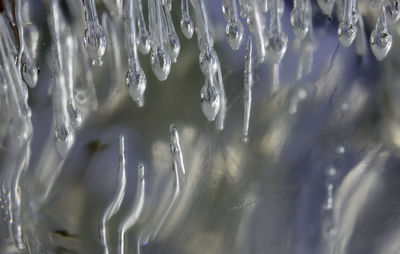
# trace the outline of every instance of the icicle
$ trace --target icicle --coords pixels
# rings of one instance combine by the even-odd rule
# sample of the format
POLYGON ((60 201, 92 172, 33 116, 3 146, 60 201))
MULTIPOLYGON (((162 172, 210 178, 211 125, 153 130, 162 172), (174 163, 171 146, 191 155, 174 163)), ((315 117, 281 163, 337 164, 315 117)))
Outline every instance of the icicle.
POLYGON ((191 17, 190 17, 188 0, 181 0, 181 8, 182 16, 181 18, 180 25, 182 32, 185 36, 188 39, 192 38, 194 30, 194 26, 191 17))
POLYGON ((260 1, 260 5, 261 7, 262 13, 267 13, 269 9, 269 3, 268 1, 270 0, 258 0, 260 1))
POLYGON ((173 63, 174 62, 175 63, 179 54, 180 50, 180 44, 179 39, 176 33, 173 22, 171 17, 170 10, 169 11, 166 5, 164 5, 164 8, 163 15, 165 14, 166 25, 166 29, 164 30, 165 34, 165 42, 164 42, 167 49, 167 51, 173 63))
POLYGON ((243 17, 247 18, 247 25, 249 29, 255 44, 257 50, 258 60, 259 63, 263 62, 266 54, 264 32, 265 24, 263 19, 261 13, 259 6, 257 5, 257 1, 242 0, 241 7, 241 12, 243 17))
POLYGON ((244 91, 243 95, 244 105, 244 119, 242 133, 242 140, 247 143, 248 140, 248 136, 250 116, 252 99, 252 88, 254 81, 254 65, 253 52, 252 39, 250 35, 247 40, 245 60, 244 79, 244 91))
POLYGON ((177 165, 178 170, 180 170, 184 176, 186 174, 184 164, 181 146, 180 147, 179 135, 178 131, 173 123, 170 126, 170 147, 173 163, 177 165))
POLYGON ((148 0, 150 13, 149 17, 151 36, 152 41, 151 60, 151 64, 153 72, 158 79, 158 80, 162 81, 166 80, 169 74, 171 65, 171 59, 164 47, 164 32, 166 28, 166 23, 164 14, 162 9, 161 0, 148 0))
POLYGON ((111 218, 113 216, 118 212, 121 206, 123 199, 125 195, 126 183, 126 171, 125 166, 126 162, 125 155, 125 138, 122 134, 119 138, 119 168, 118 187, 114 197, 109 205, 106 210, 102 218, 100 228, 100 236, 102 244, 103 244, 104 252, 106 254, 110 253, 109 248, 107 241, 107 231, 106 224, 111 218))
POLYGON ((215 85, 215 83, 214 76, 210 67, 205 77, 206 79, 205 83, 202 88, 200 97, 201 101, 201 107, 204 114, 209 121, 214 121, 220 107, 220 94, 218 89, 215 85))
POLYGON ((224 86, 223 81, 222 72, 219 60, 218 59, 218 64, 217 73, 216 73, 218 81, 217 84, 219 92, 219 95, 220 105, 217 117, 217 122, 216 124, 217 130, 221 130, 220 131, 224 129, 224 125, 226 114, 226 99, 224 86))
POLYGON ((135 198, 132 208, 129 214, 123 221, 118 230, 119 234, 119 254, 124 254, 127 248, 125 240, 125 236, 127 231, 135 225, 141 214, 143 209, 145 198, 145 183, 144 167, 143 163, 138 163, 138 171, 137 186, 135 198))
POLYGON ((316 44, 313 33, 312 23, 310 23, 309 31, 308 32, 303 40, 302 39, 300 53, 297 70, 296 75, 296 79, 298 80, 302 79, 303 75, 307 75, 311 73, 313 62, 313 55, 316 49, 316 44))
POLYGON ((106 48, 106 38, 102 27, 99 23, 95 4, 93 0, 83 0, 85 8, 86 29, 85 31, 84 40, 85 46, 88 50, 88 54, 92 61, 92 65, 98 66, 102 65, 102 58, 105 52, 106 48))
POLYGON ((16 0, 15 6, 16 14, 16 22, 18 30, 19 51, 18 56, 18 68, 21 68, 22 63, 22 76, 29 87, 35 87, 37 83, 39 71, 33 62, 31 55, 25 41, 24 34, 24 27, 22 19, 22 5, 21 0, 16 0))
POLYGON ((286 52, 288 39, 284 32, 282 31, 281 26, 281 17, 283 10, 282 4, 282 0, 274 0, 273 4, 271 14, 270 30, 267 37, 266 47, 269 60, 274 64, 278 64, 281 60, 286 52))
POLYGON ((311 5, 309 0, 294 0, 294 7, 291 13, 290 18, 291 25, 295 35, 298 39, 303 39, 306 35, 309 30, 310 26, 310 24, 312 21, 311 15, 312 15, 311 5))
POLYGON ((396 24, 400 17, 400 0, 387 0, 385 4, 386 18, 388 27, 389 26, 393 26, 396 24))
POLYGON ((226 34, 228 41, 229 44, 233 50, 238 50, 242 43, 243 36, 244 30, 243 26, 238 16, 238 9, 237 5, 236 0, 223 0, 223 3, 222 8, 225 19, 227 23, 226 28, 226 34))
POLYGON ((357 27, 354 23, 353 14, 353 10, 355 6, 355 1, 353 0, 344 0, 344 6, 342 7, 343 13, 343 19, 339 25, 338 32, 338 36, 340 44, 345 47, 349 47, 353 42, 356 36, 357 32, 357 27))
POLYGON ((378 17, 376 25, 370 36, 370 42, 372 51, 376 58, 380 61, 384 59, 390 50, 392 45, 392 37, 388 30, 387 31, 386 14, 385 7, 382 7, 382 11, 379 17, 378 17))
POLYGON ((136 34, 135 21, 133 0, 124 0, 124 19, 125 37, 125 41, 126 49, 128 53, 128 71, 126 75, 126 80, 125 82, 129 90, 129 93, 132 98, 138 105, 140 107, 144 106, 144 94, 146 87, 146 78, 144 73, 140 66, 137 54, 136 41, 136 34))
POLYGON ((138 18, 137 22, 139 31, 137 41, 138 48, 141 53, 143 54, 147 54, 150 52, 151 46, 151 42, 149 33, 146 27, 146 23, 145 22, 143 13, 142 0, 134 0, 136 4, 136 8, 135 8, 138 18))

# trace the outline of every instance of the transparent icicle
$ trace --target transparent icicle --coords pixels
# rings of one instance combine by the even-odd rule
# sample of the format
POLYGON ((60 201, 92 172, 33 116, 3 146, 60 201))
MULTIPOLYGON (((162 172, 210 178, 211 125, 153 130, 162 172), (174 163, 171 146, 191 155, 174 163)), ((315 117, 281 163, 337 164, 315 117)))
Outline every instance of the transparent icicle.
POLYGON ((232 49, 234 50, 238 50, 242 43, 244 30, 243 25, 240 20, 238 16, 238 7, 236 1, 237 0, 223 0, 223 3, 222 8, 225 19, 227 23, 225 32, 227 37, 228 42, 232 49))
POLYGON ((194 31, 194 27, 193 22, 190 16, 189 9, 189 5, 188 0, 181 0, 181 11, 182 15, 180 23, 181 30, 187 39, 191 39, 193 35, 194 31))
POLYGON ((136 36, 135 17, 134 4, 134 0, 124 0, 124 19, 125 37, 125 41, 126 49, 128 53, 128 69, 125 82, 128 88, 129 93, 132 98, 138 105, 140 107, 144 106, 144 94, 146 87, 146 77, 141 67, 140 66, 137 54, 136 36))
MULTIPOLYGON (((4 70, 1 74, 5 74, 4 78, 4 82, 11 85, 7 87, 9 91, 9 99, 10 105, 9 109, 12 110, 13 115, 9 125, 10 135, 13 139, 8 146, 10 153, 11 160, 6 160, 6 168, 8 169, 3 177, 2 187, 6 189, 8 193, 7 204, 8 222, 8 234, 19 250, 25 249, 21 221, 21 205, 22 201, 21 184, 20 186, 22 176, 28 166, 30 158, 30 146, 32 135, 31 110, 27 103, 28 96, 26 88, 21 78, 19 71, 14 63, 14 58, 5 33, 2 33, 0 37, 0 57, 4 70)), ((0 29, 6 32, 6 22, 1 15, 0 29)))
POLYGON ((271 16, 270 29, 267 36, 266 46, 268 57, 271 63, 276 64, 280 62, 284 55, 286 51, 287 47, 288 39, 286 35, 282 30, 281 25, 281 16, 283 11, 282 0, 273 0, 271 8, 271 16))
POLYGON ((248 136, 250 117, 252 98, 252 88, 254 81, 254 67, 253 50, 252 39, 250 35, 247 41, 245 58, 244 81, 244 90, 243 94, 244 106, 244 119, 242 133, 242 139, 245 143, 248 141, 248 136))
POLYGON ((333 184, 328 182, 326 185, 327 192, 326 196, 322 209, 323 224, 322 225, 323 234, 329 238, 330 239, 336 236, 337 229, 334 221, 333 210, 333 206, 334 202, 333 197, 333 184))
POLYGON ((149 13, 150 11, 149 19, 151 35, 152 42, 151 59, 151 64, 153 72, 158 80, 162 81, 166 80, 169 74, 171 65, 171 59, 169 55, 166 51, 164 45, 164 32, 166 28, 166 23, 162 8, 161 0, 148 0, 149 8, 149 13))
POLYGON ((75 42, 72 36, 68 36, 64 41, 64 45, 65 58, 64 56, 65 62, 65 66, 64 72, 67 89, 67 108, 70 120, 72 125, 75 129, 80 127, 82 123, 82 119, 81 112, 77 108, 75 100, 74 77, 74 57, 76 50, 75 42))
POLYGON ((312 69, 314 52, 316 51, 316 44, 315 39, 313 33, 313 27, 311 22, 310 25, 309 30, 305 37, 301 42, 301 46, 299 59, 297 69, 296 75, 296 79, 298 80, 302 79, 303 75, 307 75, 311 73, 312 69))
POLYGON ((139 163, 137 169, 138 171, 137 186, 135 198, 132 208, 128 215, 123 221, 118 230, 119 234, 119 254, 123 254, 127 252, 127 245, 125 240, 125 236, 128 230, 134 226, 138 220, 142 212, 144 204, 145 198, 145 182, 146 184, 145 178, 144 167, 143 163, 139 163))
POLYGON ((396 24, 400 17, 400 0, 387 0, 385 4, 386 17, 388 26, 392 26, 396 24))
POLYGON ((290 19, 291 25, 295 35, 298 39, 303 39, 306 35, 309 30, 311 22, 312 22, 311 18, 312 12, 311 8, 311 4, 309 0, 294 0, 294 6, 292 11, 290 15, 290 19))
POLYGON ((85 8, 85 12, 86 28, 84 36, 84 42, 88 52, 89 57, 92 61, 92 65, 99 66, 103 64, 102 58, 105 52, 106 48, 106 38, 103 29, 98 20, 96 8, 94 0, 83 0, 85 8))
POLYGON ((121 206, 123 199, 125 195, 126 187, 126 168, 125 163, 126 165, 125 152, 125 138, 122 134, 119 138, 119 166, 118 187, 114 197, 111 202, 108 206, 102 218, 100 228, 100 236, 104 251, 105 254, 110 254, 109 247, 107 241, 107 229, 106 225, 109 220, 118 212, 121 206))
POLYGON ((24 34, 24 26, 22 18, 22 0, 16 0, 15 3, 16 17, 16 21, 18 32, 19 49, 18 60, 18 68, 23 68, 21 69, 22 73, 22 76, 27 85, 31 87, 35 87, 37 83, 38 79, 39 70, 34 63, 28 48, 25 41, 24 34), (22 67, 21 66, 22 63, 22 67))
POLYGON ((51 3, 51 13, 50 24, 52 39, 53 39, 54 55, 57 62, 54 70, 52 91, 52 99, 54 115, 54 131, 57 150, 62 157, 66 156, 74 141, 74 132, 68 110, 68 94, 67 81, 65 76, 66 70, 65 58, 62 50, 64 47, 61 40, 66 41, 70 40, 70 35, 61 35, 61 28, 66 26, 60 15, 62 14, 57 0, 53 0, 51 3))
POLYGON ((173 22, 171 16, 170 11, 169 11, 167 6, 165 4, 164 7, 163 16, 165 13, 166 29, 164 30, 165 34, 165 43, 167 51, 173 63, 174 62, 175 63, 179 54, 180 50, 180 44, 179 39, 176 33, 173 22))
POLYGON ((372 32, 370 36, 370 41, 371 49, 376 58, 380 61, 384 59, 387 55, 391 48, 392 44, 392 37, 387 28, 386 15, 385 7, 382 7, 382 11, 377 20, 377 22, 375 28, 372 32))
POLYGON ((355 0, 344 0, 344 5, 342 6, 343 14, 343 18, 339 25, 338 32, 338 36, 340 44, 345 47, 349 47, 353 42, 356 36, 357 32, 357 27, 354 23, 353 14, 353 9, 355 6, 355 0))
POLYGON ((214 74, 212 72, 211 67, 209 67, 209 71, 207 72, 205 83, 202 88, 201 91, 200 97, 201 101, 201 107, 204 114, 209 121, 214 121, 217 114, 220 108, 220 96, 219 89, 216 87, 215 82, 214 74))
MULTIPOLYGON (((214 43, 213 37, 211 36, 208 24, 208 19, 206 9, 203 0, 192 0, 193 9, 195 10, 196 22, 195 26, 198 39, 198 45, 200 50, 202 51, 205 49, 209 49, 213 47, 214 43)), ((214 72, 217 71, 215 67, 214 72)), ((210 55, 210 52, 206 53, 210 55)), ((200 55, 202 55, 201 52, 200 55)), ((205 71, 202 72, 205 73, 205 71)))
POLYGON ((226 114, 226 99, 224 86, 221 67, 219 60, 218 61, 218 65, 217 74, 216 72, 218 82, 217 82, 219 93, 220 106, 219 109, 217 117, 217 121, 216 124, 217 130, 221 130, 220 131, 224 129, 224 126, 226 114))
POLYGON ((139 31, 138 32, 137 43, 139 51, 143 54, 147 54, 150 52, 151 46, 151 41, 149 33, 146 27, 146 25, 143 13, 143 9, 142 0, 135 0, 136 2, 136 9, 135 7, 137 18, 138 16, 137 23, 139 31))
POLYGON ((171 124, 170 129, 170 147, 173 163, 177 165, 178 170, 180 170, 183 174, 184 176, 186 173, 183 159, 182 150, 180 144, 179 135, 178 131, 174 124, 171 124))
POLYGON ((263 13, 267 13, 269 9, 269 0, 258 0, 260 1, 260 5, 262 12, 263 13))
POLYGON ((240 12, 244 14, 243 16, 247 18, 247 25, 249 29, 255 44, 257 50, 258 60, 259 63, 263 62, 265 58, 266 54, 265 44, 266 44, 264 35, 265 23, 260 10, 259 6, 257 5, 257 1, 242 0, 241 7, 242 11, 240 12))
POLYGON ((146 242, 155 239, 160 231, 166 220, 175 206, 181 191, 181 186, 182 184, 181 179, 183 182, 185 173, 184 171, 183 160, 177 160, 176 155, 176 142, 179 141, 179 137, 178 132, 174 124, 171 124, 170 129, 170 137, 171 141, 170 148, 172 164, 172 171, 174 172, 174 176, 173 184, 174 190, 172 198, 166 210, 163 214, 160 220, 156 225, 155 229, 150 235, 146 242), (179 164, 182 163, 182 165, 179 164))

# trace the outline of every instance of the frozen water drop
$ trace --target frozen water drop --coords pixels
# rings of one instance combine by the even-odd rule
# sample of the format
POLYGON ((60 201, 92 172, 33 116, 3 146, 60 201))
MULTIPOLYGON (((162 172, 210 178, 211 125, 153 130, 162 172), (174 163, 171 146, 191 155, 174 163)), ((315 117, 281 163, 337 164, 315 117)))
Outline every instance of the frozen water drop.
POLYGON ((218 67, 218 58, 217 54, 213 48, 209 47, 206 48, 202 50, 201 51, 199 57, 200 67, 203 73, 207 73, 211 68, 211 72, 214 73, 217 71, 218 67))
POLYGON ((188 39, 192 38, 194 31, 194 26, 192 21, 190 17, 186 16, 188 17, 182 17, 181 21, 180 22, 180 26, 183 33, 187 39, 188 39))
POLYGON ((75 128, 79 128, 77 127, 81 126, 82 121, 82 117, 80 111, 76 108, 77 107, 70 102, 69 102, 67 107, 68 113, 69 116, 73 127, 75 128))
POLYGON ((139 51, 143 54, 147 54, 150 52, 151 46, 151 41, 150 36, 147 31, 141 31, 138 37, 137 38, 137 43, 139 51))
POLYGON ((396 24, 400 17, 400 0, 387 0, 385 7, 386 13, 387 24, 390 26, 396 24))
POLYGON ((227 39, 229 44, 233 50, 238 50, 242 43, 244 30, 242 23, 240 21, 236 20, 237 21, 232 21, 227 24, 226 27, 226 33, 227 39))
POLYGON ((341 23, 340 24, 338 30, 338 37, 341 45, 345 47, 349 47, 353 42, 356 36, 357 30, 357 28, 353 23, 345 21, 341 23))
POLYGON ((36 86, 38 80, 39 70, 33 63, 31 58, 28 55, 27 57, 25 52, 25 57, 23 57, 22 74, 23 78, 27 84, 28 86, 32 88, 36 86))
POLYGON ((176 60, 179 54, 180 50, 180 43, 177 37, 176 37, 172 34, 168 34, 166 40, 167 38, 166 48, 168 52, 168 54, 173 62, 176 62, 176 60))
POLYGON ((144 105, 144 101, 143 98, 146 87, 146 78, 144 73, 142 69, 139 69, 135 71, 129 70, 128 71, 126 75, 126 84, 129 90, 129 93, 133 100, 137 103, 140 108, 144 105))
POLYGON ((102 64, 102 58, 105 52, 106 48, 106 38, 103 30, 101 26, 98 22, 89 22, 88 25, 87 29, 85 31, 84 43, 87 50, 89 56, 92 61, 92 65, 97 66, 103 65, 102 64))
POLYGON ((386 12, 384 8, 382 12, 378 18, 375 29, 372 32, 370 36, 370 42, 372 51, 375 56, 379 61, 383 60, 386 56, 391 48, 392 44, 392 37, 388 31, 387 29, 386 18, 386 12))
POLYGON ((56 147, 60 155, 65 156, 70 149, 72 145, 74 140, 74 136, 71 130, 64 125, 60 125, 55 128, 55 131, 56 147))
POLYGON ((310 8, 312 8, 308 5, 310 4, 304 3, 305 6, 299 5, 301 6, 295 6, 292 11, 290 16, 290 20, 292 28, 296 37, 300 39, 303 39, 309 30, 311 20, 310 15, 310 8))
POLYGON ((268 56, 271 62, 275 63, 279 63, 283 57, 286 51, 287 47, 288 39, 286 35, 282 32, 278 32, 280 33, 275 33, 268 37, 267 41, 267 45, 266 47, 268 56))
POLYGON ((209 121, 214 121, 220 107, 220 97, 218 89, 212 84, 210 78, 207 78, 206 82, 203 86, 201 90, 201 96, 200 94, 201 102, 201 107, 204 114, 209 121))
POLYGON ((153 72, 160 81, 162 81, 166 80, 169 74, 170 69, 171 65, 171 60, 168 54, 165 52, 163 48, 159 46, 151 52, 151 63, 153 72))

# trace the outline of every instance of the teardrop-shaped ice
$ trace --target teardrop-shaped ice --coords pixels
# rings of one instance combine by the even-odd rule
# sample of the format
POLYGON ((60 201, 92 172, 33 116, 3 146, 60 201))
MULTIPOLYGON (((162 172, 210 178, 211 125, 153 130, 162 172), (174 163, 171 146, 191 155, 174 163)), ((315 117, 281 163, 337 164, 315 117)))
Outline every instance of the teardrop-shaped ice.
POLYGON ((176 62, 176 60, 179 54, 180 50, 180 43, 178 38, 173 35, 175 34, 168 34, 166 38, 166 42, 165 44, 168 54, 173 62, 176 62))
POLYGON ((387 24, 388 26, 392 26, 395 24, 396 24, 400 17, 400 0, 387 0, 386 4, 385 5, 386 14, 387 24))
POLYGON ((275 33, 271 33, 266 42, 266 46, 268 58, 272 63, 279 63, 283 57, 286 51, 287 47, 288 39, 286 35, 282 32, 277 32, 275 33))
POLYGON ((391 48, 392 42, 392 37, 388 31, 387 29, 386 16, 386 12, 384 7, 382 12, 378 18, 375 29, 372 32, 370 36, 370 42, 372 51, 375 56, 379 61, 383 60, 386 56, 391 48))
POLYGON ((171 65, 171 60, 169 56, 161 46, 156 47, 158 48, 152 50, 151 55, 151 64, 153 72, 160 81, 162 81, 166 80, 169 74, 171 65))
POLYGON ((293 31, 296 37, 300 39, 303 39, 309 30, 311 19, 311 9, 310 2, 305 0, 297 0, 295 6, 292 11, 290 16, 290 20, 293 31))
POLYGON ((241 45, 243 40, 243 36, 244 30, 242 23, 237 19, 238 20, 231 20, 226 26, 226 33, 227 39, 229 44, 233 50, 238 50, 241 45))
POLYGON ((98 22, 88 22, 88 26, 85 32, 84 42, 87 49, 87 52, 89 56, 92 61, 92 65, 98 66, 102 65, 102 58, 105 52, 106 48, 106 38, 103 30, 101 26, 98 22))
POLYGON ((194 26, 192 21, 190 17, 183 17, 180 22, 180 25, 182 32, 187 39, 191 39, 193 35, 194 31, 194 26))
POLYGON ((80 112, 76 107, 74 102, 69 101, 67 107, 68 114, 70 118, 71 123, 74 128, 78 128, 81 126, 82 122, 82 117, 80 112))
POLYGON ((338 35, 339 41, 342 46, 347 47, 351 46, 356 36, 357 32, 357 27, 351 22, 343 21, 345 22, 340 23, 338 30, 338 35))
POLYGON ((28 56, 26 51, 24 51, 24 55, 22 59, 22 75, 24 80, 28 86, 32 88, 36 86, 38 79, 39 70, 34 64, 30 56, 28 56))
POLYGON ((140 107, 144 106, 144 94, 146 87, 146 77, 142 69, 141 68, 137 68, 137 70, 128 70, 125 81, 127 86, 129 90, 129 93, 132 98, 138 105, 140 107))
POLYGON ((64 125, 57 125, 55 129, 55 136, 56 146, 57 150, 61 156, 65 156, 70 149, 74 141, 74 136, 72 130, 68 128, 64 125))
POLYGON ((211 68, 211 72, 214 74, 217 71, 218 67, 218 58, 217 54, 213 48, 212 47, 208 47, 206 48, 201 50, 199 57, 200 68, 205 75, 211 68))
POLYGON ((201 90, 200 98, 201 100, 201 107, 204 114, 208 120, 209 121, 214 121, 216 116, 218 113, 220 106, 220 96, 218 88, 214 85, 214 83, 211 72, 206 78, 206 81, 201 90))
POLYGON ((149 33, 148 34, 147 30, 141 30, 138 35, 137 39, 137 43, 139 51, 143 54, 147 54, 150 52, 151 46, 151 41, 149 33))

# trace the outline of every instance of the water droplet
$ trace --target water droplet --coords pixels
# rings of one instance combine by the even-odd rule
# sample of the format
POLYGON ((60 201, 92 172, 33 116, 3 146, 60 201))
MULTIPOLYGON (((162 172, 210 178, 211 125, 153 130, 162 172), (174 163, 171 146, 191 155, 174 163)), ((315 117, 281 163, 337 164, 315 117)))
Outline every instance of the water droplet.
POLYGON ((206 81, 201 90, 200 99, 201 97, 201 107, 204 114, 209 121, 214 121, 220 107, 220 98, 219 91, 213 83, 212 77, 208 77, 212 75, 210 74, 206 77, 206 81))
POLYGON ((392 37, 388 31, 387 29, 386 18, 386 12, 384 8, 382 12, 378 18, 375 29, 372 32, 370 36, 370 42, 372 51, 376 58, 380 61, 384 59, 388 53, 391 48, 392 44, 392 37))
POLYGON ((106 48, 106 37, 103 30, 101 26, 98 22, 88 22, 88 26, 85 32, 84 42, 87 49, 87 51, 88 55, 92 61, 92 65, 97 66, 103 65, 102 64, 102 58, 105 52, 106 48))
POLYGON ((240 21, 236 20, 237 21, 232 21, 227 24, 226 27, 226 33, 227 39, 229 44, 233 50, 238 50, 242 43, 244 29, 242 24, 240 21))
POLYGON ((204 74, 208 72, 211 68, 211 72, 214 74, 217 71, 218 67, 218 58, 217 54, 213 48, 212 47, 208 47, 202 50, 201 51, 199 57, 200 67, 202 71, 204 74))
POLYGON ((193 35, 194 31, 194 26, 192 21, 190 17, 188 16, 183 16, 180 22, 180 26, 182 31, 184 35, 187 39, 191 39, 193 35))
POLYGON ((166 80, 169 74, 171 65, 171 60, 169 56, 164 50, 163 48, 159 46, 155 49, 152 50, 151 55, 151 63, 153 72, 160 81, 162 81, 166 80))
POLYGON ((142 69, 138 68, 139 69, 135 71, 129 70, 128 71, 126 75, 126 84, 129 90, 129 93, 133 100, 137 103, 140 108, 144 105, 144 94, 146 87, 146 77, 142 69))

